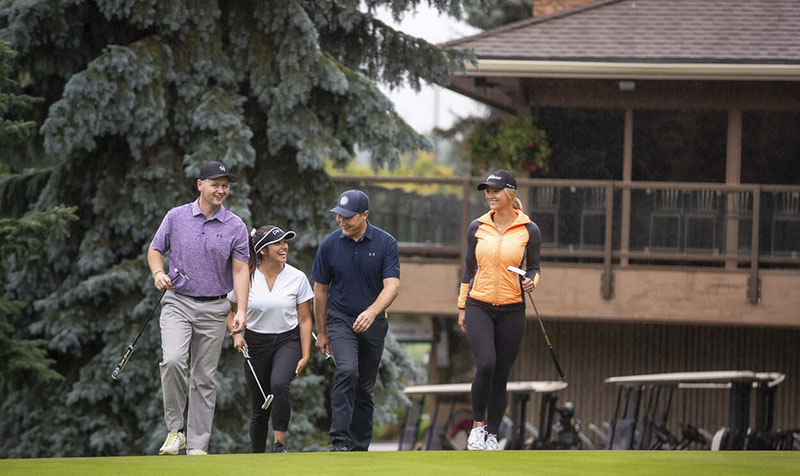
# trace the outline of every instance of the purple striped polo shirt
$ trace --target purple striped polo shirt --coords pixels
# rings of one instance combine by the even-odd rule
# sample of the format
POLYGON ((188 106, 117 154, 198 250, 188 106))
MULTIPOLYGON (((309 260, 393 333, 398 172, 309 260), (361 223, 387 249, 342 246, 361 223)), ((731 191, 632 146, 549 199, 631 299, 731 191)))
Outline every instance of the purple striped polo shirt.
POLYGON ((163 254, 170 252, 168 270, 165 263, 165 268, 173 282, 173 291, 192 296, 212 296, 225 295, 233 289, 232 258, 247 263, 249 258, 249 236, 244 222, 237 216, 222 206, 213 218, 207 220, 200 207, 199 200, 171 209, 165 216, 154 237, 150 246, 163 254), (188 276, 188 280, 176 276, 175 267, 188 276))

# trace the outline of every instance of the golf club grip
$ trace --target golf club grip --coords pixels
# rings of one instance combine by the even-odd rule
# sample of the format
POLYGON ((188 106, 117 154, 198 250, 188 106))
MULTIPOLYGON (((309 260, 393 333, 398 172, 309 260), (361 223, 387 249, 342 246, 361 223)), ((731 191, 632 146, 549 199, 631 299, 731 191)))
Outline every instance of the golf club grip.
POLYGON ((336 369, 336 363, 332 355, 333 354, 327 353, 325 355, 325 359, 328 363, 331 368, 336 369))
POLYGON ((132 354, 135 349, 135 344, 133 343, 127 347, 125 352, 112 374, 111 379, 116 380, 119 375, 126 365, 132 354))
POLYGON ((566 380, 566 376, 559 363, 554 349, 551 345, 549 348, 551 355, 553 361, 557 371, 561 380, 566 380))

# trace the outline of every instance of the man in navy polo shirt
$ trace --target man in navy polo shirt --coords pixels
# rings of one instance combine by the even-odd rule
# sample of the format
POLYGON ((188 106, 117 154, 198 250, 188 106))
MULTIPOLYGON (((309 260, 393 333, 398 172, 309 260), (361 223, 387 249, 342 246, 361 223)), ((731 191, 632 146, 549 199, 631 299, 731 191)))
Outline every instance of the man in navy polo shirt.
POLYGON ((175 455, 186 446, 188 455, 206 455, 215 410, 216 388, 215 376, 226 327, 226 317, 230 309, 226 296, 233 288, 239 306, 233 322, 234 333, 245 328, 249 289, 249 236, 242 220, 222 205, 229 193, 229 183, 234 180, 221 162, 209 162, 202 167, 197 182, 198 200, 169 210, 154 237, 147 255, 155 286, 160 290, 168 290, 163 296, 160 323, 162 342, 162 360, 160 364, 165 420, 169 434, 159 451, 160 455, 175 455), (169 251, 169 268, 164 267, 164 255, 169 251), (188 412, 185 420, 184 416, 188 394, 188 412), (188 363, 191 356, 191 371, 188 363))
POLYGON ((321 353, 332 352, 337 363, 331 399, 332 419, 329 435, 334 451, 367 451, 371 440, 374 404, 373 391, 388 329, 385 311, 398 295, 400 282, 400 268, 397 242, 389 233, 368 223, 369 199, 361 190, 350 190, 341 194, 336 207, 329 211, 335 213, 340 229, 327 236, 319 246, 312 268, 312 279, 314 283, 314 310, 318 336, 316 344, 321 353))

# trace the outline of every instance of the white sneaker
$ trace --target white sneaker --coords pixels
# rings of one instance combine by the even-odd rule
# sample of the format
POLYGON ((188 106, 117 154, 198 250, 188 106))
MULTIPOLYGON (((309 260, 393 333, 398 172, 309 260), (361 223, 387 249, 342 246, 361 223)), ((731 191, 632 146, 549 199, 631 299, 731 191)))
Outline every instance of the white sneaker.
POLYGON ((188 449, 186 454, 188 455, 199 456, 206 455, 209 454, 205 451, 201 449, 188 449))
POLYGON ((484 449, 488 451, 494 451, 499 450, 499 445, 497 440, 496 435, 492 435, 490 434, 487 438, 485 442, 484 449))
POLYGON ((467 450, 485 450, 485 443, 486 433, 485 426, 479 426, 472 429, 469 435, 467 445, 467 450))
POLYGON ((185 448, 186 444, 186 438, 182 432, 170 432, 167 436, 166 440, 162 446, 159 451, 159 455, 177 455, 181 449, 185 448))

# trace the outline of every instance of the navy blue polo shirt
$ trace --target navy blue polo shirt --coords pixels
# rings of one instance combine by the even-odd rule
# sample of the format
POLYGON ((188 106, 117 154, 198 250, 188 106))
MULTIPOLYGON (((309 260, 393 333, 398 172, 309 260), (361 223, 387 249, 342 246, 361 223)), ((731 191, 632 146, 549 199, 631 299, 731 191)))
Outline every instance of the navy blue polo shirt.
POLYGON ((383 288, 383 278, 400 278, 400 268, 397 242, 393 236, 381 229, 372 225, 367 220, 367 229, 364 236, 357 242, 348 237, 340 230, 335 231, 324 239, 317 250, 312 269, 311 279, 317 283, 329 285, 328 309, 353 317, 357 316, 375 301, 383 288))

